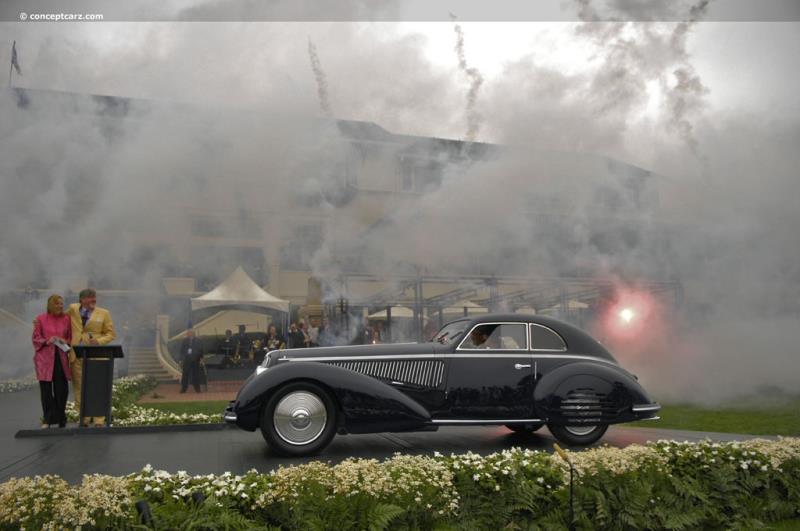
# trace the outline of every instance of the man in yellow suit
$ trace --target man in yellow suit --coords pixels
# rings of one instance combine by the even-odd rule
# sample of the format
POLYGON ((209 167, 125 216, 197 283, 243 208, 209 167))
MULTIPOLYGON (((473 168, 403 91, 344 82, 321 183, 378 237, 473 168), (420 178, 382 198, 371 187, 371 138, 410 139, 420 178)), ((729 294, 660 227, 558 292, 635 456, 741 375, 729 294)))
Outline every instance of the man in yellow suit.
MULTIPOLYGON (((96 291, 87 287, 79 293, 79 303, 70 304, 67 312, 70 317, 72 330, 72 345, 105 345, 114 340, 115 334, 110 311, 96 306, 96 291)), ((80 412, 81 398, 82 372, 82 360, 77 357, 73 348, 69 354, 70 366, 72 373, 73 390, 76 406, 80 412)), ((80 425, 88 425, 92 420, 95 426, 102 426, 105 422, 105 417, 97 417, 91 418, 87 417, 80 420, 80 425)))

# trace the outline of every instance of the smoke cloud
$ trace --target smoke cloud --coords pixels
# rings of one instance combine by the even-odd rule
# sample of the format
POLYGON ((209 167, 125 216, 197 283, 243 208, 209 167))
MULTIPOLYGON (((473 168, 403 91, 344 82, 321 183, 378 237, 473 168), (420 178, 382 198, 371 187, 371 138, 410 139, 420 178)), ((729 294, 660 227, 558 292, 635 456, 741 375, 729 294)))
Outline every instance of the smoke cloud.
MULTIPOLYGON (((450 22, 417 31, 373 24, 157 24, 0 26, 0 33, 18 41, 25 77, 15 79, 20 86, 66 92, 27 92, 3 91, 0 101, 0 284, 3 307, 27 322, 44 308, 45 292, 18 302, 25 286, 61 290, 90 277, 111 288, 151 293, 130 304, 110 296, 99 304, 111 307, 117 321, 151 318, 158 311, 185 311, 185 300, 161 306, 161 277, 186 275, 209 280, 218 279, 243 260, 266 265, 259 280, 270 288, 277 280, 269 266, 294 249, 338 295, 356 296, 338 277, 354 265, 370 274, 516 275, 534 278, 573 276, 615 280, 622 290, 648 279, 678 281, 684 290, 677 306, 669 293, 659 297, 646 333, 631 341, 605 337, 602 327, 592 329, 661 401, 727 399, 771 386, 791 393, 799 369, 794 337, 800 315, 800 245, 795 235, 800 113, 788 97, 720 104, 720 100, 737 81, 696 61, 714 44, 700 10, 685 23, 601 21, 587 2, 580 23, 553 25, 549 34, 532 32, 530 48, 508 57, 493 75, 483 68, 469 85, 480 91, 482 113, 472 123, 468 105, 468 130, 498 145, 471 144, 468 149, 431 137, 456 138, 463 136, 464 100, 456 79, 469 68, 463 55, 463 33, 455 31, 461 47, 458 69, 430 58, 431 35, 448 35, 446 54, 452 62, 450 22), (353 120, 370 146, 356 149, 333 121, 316 116, 323 106, 319 80, 306 74, 315 46, 303 37, 312 33, 320 49, 336 49, 325 65, 336 77, 336 118, 353 120), (570 46, 574 55, 562 65, 547 55, 570 46), (87 94, 113 94, 135 98, 121 105, 87 94), (315 225, 319 231, 292 231, 294 225, 315 225), (242 249, 259 248, 260 261, 242 249), (391 142, 373 141, 395 132, 391 142)), ((757 50, 741 64, 756 64, 764 52, 787 57, 799 49, 796 28, 737 26, 757 50)), ((31 365, 29 345, 3 351, 0 373, 12 375, 31 365)), ((769 83, 799 90, 796 73, 787 67, 769 83)), ((457 287, 484 291, 484 284, 469 279, 457 287)), ((476 33, 470 33, 470 47, 485 46, 476 33)))
POLYGON ((317 86, 320 108, 327 117, 332 115, 328 94, 327 78, 322 68, 315 46, 309 37, 308 46, 308 51, 310 63, 313 71, 317 86))
POLYGON ((467 95, 466 104, 467 132, 466 130, 465 140, 470 142, 475 140, 480 128, 481 122, 481 117, 476 108, 476 102, 479 90, 484 81, 483 77, 477 68, 468 66, 464 46, 464 34, 462 28, 456 21, 456 17, 451 14, 451 17, 454 23, 454 31, 456 35, 456 44, 454 49, 457 56, 459 68, 467 77, 470 83, 467 95))

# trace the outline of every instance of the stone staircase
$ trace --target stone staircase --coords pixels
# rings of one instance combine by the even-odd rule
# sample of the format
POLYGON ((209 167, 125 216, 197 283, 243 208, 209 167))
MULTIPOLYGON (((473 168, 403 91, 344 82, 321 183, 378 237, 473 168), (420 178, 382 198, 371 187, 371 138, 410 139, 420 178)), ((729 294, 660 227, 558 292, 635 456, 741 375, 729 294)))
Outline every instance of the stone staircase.
POLYGON ((155 348, 135 347, 128 349, 129 360, 128 369, 128 375, 143 374, 153 376, 159 381, 177 381, 161 364, 157 356, 155 348))

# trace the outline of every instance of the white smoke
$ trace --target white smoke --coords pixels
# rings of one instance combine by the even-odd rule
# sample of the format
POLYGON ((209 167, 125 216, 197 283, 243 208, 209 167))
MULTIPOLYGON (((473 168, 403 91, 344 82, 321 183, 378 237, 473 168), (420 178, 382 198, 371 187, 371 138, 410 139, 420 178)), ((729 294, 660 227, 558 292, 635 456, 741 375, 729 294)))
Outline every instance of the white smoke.
POLYGON ((313 73, 316 81, 320 107, 323 113, 327 116, 332 116, 328 93, 327 78, 323 69, 317 53, 316 47, 309 37, 308 44, 308 50, 309 58, 313 73))
MULTIPOLYGON (((581 24, 558 28, 560 38, 582 43, 590 52, 569 69, 542 63, 540 50, 560 43, 542 41, 506 62, 481 88, 481 135, 503 145, 474 160, 434 137, 461 137, 464 106, 456 71, 428 60, 424 33, 392 33, 393 25, 305 24, 79 25, 0 27, 17 41, 25 60, 23 86, 78 92, 82 97, 58 99, 31 92, 30 105, 21 108, 14 92, 5 91, 0 99, 0 287, 9 292, 28 285, 58 287, 53 280, 71 276, 107 279, 109 286, 158 291, 161 277, 189 266, 195 275, 223 275, 225 253, 198 245, 191 228, 196 216, 220 216, 222 234, 246 235, 252 215, 261 223, 264 255, 272 261, 281 250, 287 224, 313 218, 325 226, 321 241, 315 241, 314 274, 346 296, 347 286, 337 282, 349 258, 357 257, 366 272, 391 277, 421 269, 427 273, 474 271, 548 278, 571 270, 619 279, 676 278, 684 287, 684 304, 665 317, 670 326, 644 343, 614 350, 656 396, 718 399, 769 384, 792 390, 799 365, 793 343, 800 301, 796 198, 800 117, 788 98, 775 100, 779 112, 763 115, 709 105, 720 89, 689 53, 704 23, 596 22, 588 15, 581 24), (348 84, 336 99, 337 117, 373 122, 400 136, 362 161, 331 122, 317 123, 318 87, 307 73, 307 36, 313 32, 321 50, 337 48, 325 66, 348 84), (354 160, 358 186, 366 188, 381 175, 399 179, 398 160, 411 150, 426 162, 418 174, 440 176, 401 193, 364 192, 347 209, 339 206, 349 198, 334 195, 342 161, 354 160), (96 113, 105 103, 84 96, 103 93, 147 99, 130 103, 124 117, 96 113), (654 195, 637 202, 628 185, 639 172, 612 159, 633 162, 653 172, 643 190, 654 195), (161 233, 166 244, 141 253, 140 236, 161 233), (654 86, 663 92, 654 113, 646 114, 654 86)), ((26 320, 44 309, 41 297, 13 311, 26 320)), ((4 352, 4 367, 30 364, 29 345, 15 359, 4 352)), ((778 82, 797 87, 797 77, 787 69, 778 82)), ((451 23, 441 22, 436 31, 450 36, 451 23)), ((483 45, 471 33, 470 47, 483 45)), ((113 307, 116 316, 129 309, 113 307)))
POLYGON ((456 23, 456 17, 451 15, 454 25, 454 31, 456 35, 456 44, 453 50, 456 52, 459 68, 466 76, 469 80, 469 87, 466 100, 466 106, 467 130, 465 136, 465 141, 470 142, 475 140, 480 129, 481 121, 481 116, 476 107, 478 93, 484 81, 483 76, 477 68, 469 66, 466 60, 466 56, 464 46, 464 34, 460 24, 456 23))

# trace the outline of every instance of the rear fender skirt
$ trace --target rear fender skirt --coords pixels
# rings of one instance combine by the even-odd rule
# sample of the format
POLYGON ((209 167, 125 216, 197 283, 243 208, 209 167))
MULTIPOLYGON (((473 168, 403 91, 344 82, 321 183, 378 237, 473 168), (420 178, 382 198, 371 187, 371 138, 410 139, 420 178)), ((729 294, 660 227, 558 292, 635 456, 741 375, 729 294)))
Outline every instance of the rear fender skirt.
POLYGON ((535 387, 534 398, 537 416, 555 424, 568 425, 588 425, 620 423, 646 418, 654 415, 657 411, 634 411, 633 406, 639 404, 648 404, 652 402, 640 384, 624 370, 610 365, 580 362, 564 365, 542 377, 535 387))
POLYGON ((397 389, 368 376, 328 364, 312 362, 293 363, 287 362, 270 368, 248 381, 239 393, 236 409, 238 416, 245 419, 236 423, 246 430, 255 421, 254 428, 258 426, 260 408, 270 395, 282 385, 291 381, 302 380, 318 382, 332 391, 343 415, 343 428, 350 433, 368 433, 386 431, 413 431, 430 425, 431 415, 423 406, 397 389))

